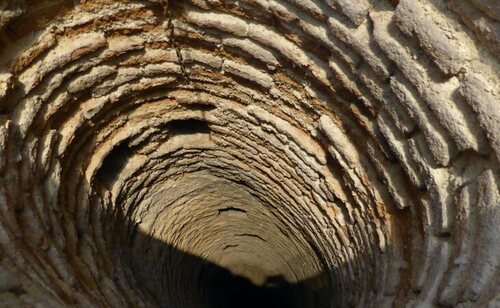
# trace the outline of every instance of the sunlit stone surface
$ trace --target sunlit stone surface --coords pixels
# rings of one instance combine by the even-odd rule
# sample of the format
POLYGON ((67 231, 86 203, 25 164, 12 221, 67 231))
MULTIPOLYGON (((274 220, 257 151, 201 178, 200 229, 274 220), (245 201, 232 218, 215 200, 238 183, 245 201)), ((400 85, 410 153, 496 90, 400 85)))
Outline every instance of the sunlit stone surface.
POLYGON ((295 307, 500 307, 500 75, 500 7, 497 0, 150 0, 123 1, 113 0, 2 0, 0 10, 0 307, 170 307, 174 308, 295 307))

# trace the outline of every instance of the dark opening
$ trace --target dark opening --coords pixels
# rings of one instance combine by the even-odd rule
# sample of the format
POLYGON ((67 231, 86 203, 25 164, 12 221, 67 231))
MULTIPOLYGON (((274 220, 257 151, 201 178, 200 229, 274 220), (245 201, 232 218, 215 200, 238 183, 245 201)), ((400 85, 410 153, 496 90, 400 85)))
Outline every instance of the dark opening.
POLYGON ((212 266, 206 270, 204 283, 202 284, 205 288, 206 295, 205 299, 207 308, 233 308, 237 307, 242 308, 299 308, 304 307, 297 297, 301 293, 299 288, 295 285, 288 283, 282 276, 269 277, 263 285, 257 285, 253 283, 248 279, 244 277, 233 275, 227 270, 220 267, 212 266))
MULTIPOLYGON (((239 264, 238 269, 261 278, 258 284, 245 277, 233 274, 230 269, 212 262, 204 258, 184 251, 142 232, 135 223, 129 226, 131 232, 119 232, 128 235, 123 242, 115 243, 120 249, 124 249, 124 255, 141 287, 157 302, 159 307, 178 308, 316 308, 338 307, 335 304, 336 288, 327 280, 331 273, 324 271, 312 277, 298 281, 288 281, 284 276, 272 274, 265 276, 267 271, 251 267, 245 268, 245 264, 239 264)), ((238 242, 227 245, 238 246, 238 242)), ((301 263, 294 266, 302 266, 301 263)))
POLYGON ((210 132, 209 124, 205 121, 196 119, 185 119, 183 120, 174 120, 168 123, 167 125, 170 132, 175 135, 182 134, 208 133, 210 132))
POLYGON ((128 160, 128 157, 132 156, 132 151, 129 147, 128 142, 124 142, 114 147, 109 153, 108 153, 96 175, 96 180, 107 187, 111 186, 115 181, 118 176, 128 160))
POLYGON ((184 104, 183 106, 187 109, 191 110, 206 111, 211 111, 217 108, 217 107, 211 104, 197 103, 190 103, 188 104, 184 104))

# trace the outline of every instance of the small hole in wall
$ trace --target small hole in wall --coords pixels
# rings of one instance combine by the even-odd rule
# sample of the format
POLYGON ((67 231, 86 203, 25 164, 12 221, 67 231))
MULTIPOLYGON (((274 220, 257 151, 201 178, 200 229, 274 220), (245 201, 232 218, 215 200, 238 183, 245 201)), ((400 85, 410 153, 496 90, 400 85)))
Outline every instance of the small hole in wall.
POLYGON ((207 122, 202 120, 194 119, 185 119, 183 120, 174 120, 168 123, 167 127, 170 132, 174 135, 194 134, 199 133, 210 133, 210 128, 207 122))
POLYGON ((211 104, 197 103, 192 103, 188 104, 185 104, 182 106, 189 110, 210 111, 217 109, 217 107, 211 104))
POLYGON ((129 148, 129 144, 127 142, 123 142, 112 149, 108 154, 104 160, 99 170, 96 175, 96 178, 99 182, 107 187, 110 187, 118 177, 120 173, 123 169, 129 158, 133 153, 132 149, 129 148))

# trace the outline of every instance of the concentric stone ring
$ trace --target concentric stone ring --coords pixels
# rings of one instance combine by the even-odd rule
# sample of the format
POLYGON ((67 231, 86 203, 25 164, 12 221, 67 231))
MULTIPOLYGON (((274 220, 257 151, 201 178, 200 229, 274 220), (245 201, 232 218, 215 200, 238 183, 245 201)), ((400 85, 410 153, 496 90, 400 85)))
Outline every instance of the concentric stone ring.
POLYGON ((0 307, 164 307, 181 308, 288 307, 500 307, 500 61, 500 4, 494 0, 76 0, 2 0, 0 10, 0 307))

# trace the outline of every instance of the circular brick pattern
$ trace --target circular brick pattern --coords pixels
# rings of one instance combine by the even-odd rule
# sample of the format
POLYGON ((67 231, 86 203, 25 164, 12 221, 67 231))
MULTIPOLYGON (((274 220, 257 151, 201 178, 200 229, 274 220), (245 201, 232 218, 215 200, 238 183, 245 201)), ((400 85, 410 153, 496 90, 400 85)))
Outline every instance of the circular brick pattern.
POLYGON ((104 0, 70 1, 8 1, 0 2, 0 301, 8 306, 95 306, 232 307, 232 294, 251 287, 252 292, 238 295, 248 305, 266 289, 270 298, 294 307, 489 306, 500 306, 500 229, 499 162, 500 158, 499 7, 496 1, 380 0, 256 0, 122 1, 104 0))

